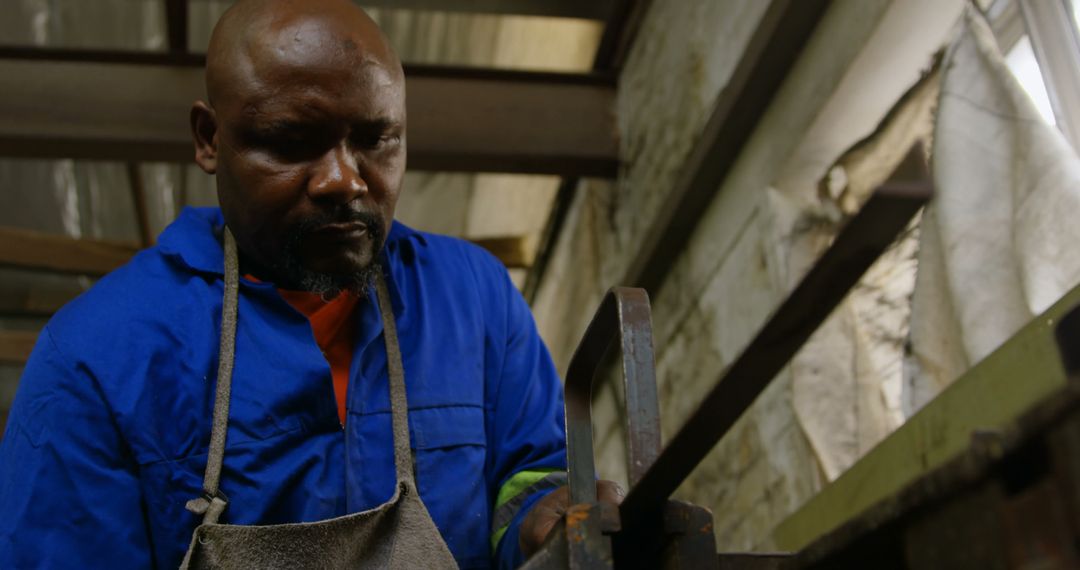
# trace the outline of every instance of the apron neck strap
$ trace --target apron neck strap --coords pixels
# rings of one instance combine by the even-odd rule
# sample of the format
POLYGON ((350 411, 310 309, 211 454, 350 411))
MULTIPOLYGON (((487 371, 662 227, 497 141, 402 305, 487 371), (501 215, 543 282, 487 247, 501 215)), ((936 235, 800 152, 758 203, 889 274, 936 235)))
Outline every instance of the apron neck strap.
POLYGON ((228 503, 226 496, 218 491, 225 447, 229 412, 232 374, 235 357, 235 339, 238 309, 239 266, 237 248, 234 237, 226 226, 224 232, 224 286, 218 367, 211 435, 206 469, 203 482, 203 496, 186 502, 187 510, 203 516, 203 524, 215 524, 228 503))
MULTIPOLYGON (((186 502, 186 509, 203 517, 203 524, 215 524, 229 502, 219 488, 225 448, 229 413, 232 375, 235 361, 235 343, 238 308, 239 266, 236 242, 230 230, 224 227, 224 288, 218 369, 209 452, 203 483, 203 496, 186 502)), ((396 477, 399 483, 406 482, 414 486, 404 373, 395 320, 385 278, 379 271, 375 280, 377 298, 383 324, 387 356, 396 477)))
POLYGON ((405 482, 413 483, 413 469, 408 421, 408 411, 403 364, 397 333, 395 318, 392 312, 392 306, 384 275, 380 270, 376 279, 376 292, 383 323, 383 334, 386 346, 394 448, 395 464, 398 483, 405 482))

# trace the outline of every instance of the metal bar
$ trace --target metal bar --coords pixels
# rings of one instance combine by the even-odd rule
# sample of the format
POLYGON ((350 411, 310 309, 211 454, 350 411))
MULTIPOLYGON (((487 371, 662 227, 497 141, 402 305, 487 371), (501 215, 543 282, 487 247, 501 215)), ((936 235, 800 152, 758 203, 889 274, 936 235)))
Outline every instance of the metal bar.
POLYGON ((782 570, 793 558, 791 554, 783 553, 722 553, 718 555, 719 570, 782 570))
POLYGON ((569 364, 565 384, 566 426, 569 470, 568 474, 571 504, 596 503, 595 470, 593 452, 591 415, 592 389, 596 372, 606 352, 618 335, 623 358, 623 374, 625 386, 629 444, 628 463, 631 484, 636 483, 655 461, 660 449, 660 425, 656 391, 651 332, 651 315, 647 293, 640 289, 612 288, 605 296, 586 331, 569 364))
POLYGON ((711 511, 703 507, 680 501, 668 501, 663 513, 664 538, 668 539, 663 549, 662 566, 665 570, 719 570, 719 563, 716 550, 716 538, 713 531, 713 519, 711 511))
POLYGON ((586 1, 574 0, 451 0, 361 0, 357 2, 366 7, 426 11, 436 11, 555 17, 597 20, 606 20, 616 0, 590 0, 586 1))
POLYGON ((609 18, 595 56, 593 68, 597 70, 620 70, 625 61, 627 54, 639 31, 645 15, 652 4, 652 0, 619 0, 609 12, 609 18))
POLYGON ((1051 104, 1059 127, 1074 149, 1080 149, 1080 42, 1071 12, 1065 0, 1016 0, 1027 26, 1029 36, 1044 79, 1051 104))
MULTIPOLYGON (((140 50, 112 50, 59 48, 0 44, 0 60, 29 61, 67 63, 120 64, 203 69, 206 63, 206 53, 175 53, 140 50)), ((443 65, 406 63, 402 64, 407 76, 440 79, 483 80, 520 83, 574 85, 614 88, 617 80, 612 70, 599 68, 591 72, 581 73, 538 71, 443 65)))
POLYGON ((182 54, 188 52, 188 25, 189 19, 188 0, 165 0, 166 12, 166 26, 168 35, 169 51, 173 53, 182 54))
POLYGON ((581 180, 575 177, 563 179, 560 184, 544 227, 531 269, 527 274, 522 293, 525 298, 530 305, 534 304, 541 283, 556 247, 568 214, 581 180))
POLYGON ((1055 338, 1065 371, 1070 380, 1080 380, 1080 306, 1071 310, 1060 320, 1055 329, 1055 338))
POLYGON ((0 45, 0 59, 5 60, 76 63, 102 63, 200 68, 205 66, 206 58, 204 54, 133 50, 113 50, 53 48, 19 45, 0 45))
POLYGON ((571 504, 560 521, 553 527, 541 548, 528 559, 520 568, 530 570, 600 570, 612 568, 613 560, 609 535, 619 530, 619 522, 616 506, 604 503, 571 504))
MULTIPOLYGON (((598 176, 614 176, 617 169, 617 147, 613 116, 614 80, 603 75, 507 72, 453 68, 409 67, 407 71, 409 130, 409 166, 416 170, 479 171, 598 176)), ((0 49, 0 107, 7 111, 0 125, 0 156, 138 161, 192 161, 194 156, 188 119, 192 102, 204 97, 203 71, 188 58, 139 55, 137 63, 106 63, 60 59, 74 54, 21 51, 8 59, 0 49)))
POLYGON ((683 250, 749 138, 754 131, 829 5, 831 0, 773 0, 754 32, 740 61, 722 93, 697 145, 682 170, 683 174, 657 214, 635 259, 621 282, 655 292, 683 250))
POLYGON ((665 448, 653 466, 629 493, 621 508, 624 531, 656 515, 661 506, 793 356, 867 270, 930 198, 932 189, 928 180, 916 181, 898 180, 894 178, 878 189, 861 210, 842 230, 834 242, 767 322, 733 364, 720 375, 716 385, 665 448))
MULTIPOLYGON (((537 16, 597 20, 606 20, 615 0, 423 0, 357 0, 357 3, 366 8, 402 10, 530 16, 537 16)), ((207 2, 213 0, 193 0, 197 2, 207 2)))

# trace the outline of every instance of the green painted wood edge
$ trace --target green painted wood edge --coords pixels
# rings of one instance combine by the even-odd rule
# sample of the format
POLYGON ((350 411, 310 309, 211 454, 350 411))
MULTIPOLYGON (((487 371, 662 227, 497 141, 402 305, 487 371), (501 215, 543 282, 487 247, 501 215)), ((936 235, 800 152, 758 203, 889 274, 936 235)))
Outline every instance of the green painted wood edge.
POLYGON ((848 470, 775 528, 769 542, 781 550, 794 551, 804 548, 816 539, 858 515, 879 501, 894 494, 920 477, 968 448, 972 430, 1007 427, 1018 415, 1065 384, 1065 376, 1053 337, 1054 327, 1060 316, 1080 302, 1080 287, 1076 287, 1050 308, 1023 328, 1000 348, 971 369, 863 457, 848 470))

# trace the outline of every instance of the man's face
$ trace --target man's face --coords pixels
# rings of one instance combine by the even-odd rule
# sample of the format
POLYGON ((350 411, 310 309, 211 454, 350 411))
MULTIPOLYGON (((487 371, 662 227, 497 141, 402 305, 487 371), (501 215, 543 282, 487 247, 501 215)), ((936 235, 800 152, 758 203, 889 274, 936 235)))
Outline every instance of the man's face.
POLYGON ((406 164, 404 85, 400 75, 366 54, 354 43, 329 35, 316 27, 303 25, 280 30, 276 38, 259 38, 271 48, 254 50, 238 64, 235 86, 220 102, 215 101, 218 193, 223 212, 243 255, 283 286, 302 289, 321 288, 307 281, 314 276, 344 287, 373 266, 392 221, 406 164))

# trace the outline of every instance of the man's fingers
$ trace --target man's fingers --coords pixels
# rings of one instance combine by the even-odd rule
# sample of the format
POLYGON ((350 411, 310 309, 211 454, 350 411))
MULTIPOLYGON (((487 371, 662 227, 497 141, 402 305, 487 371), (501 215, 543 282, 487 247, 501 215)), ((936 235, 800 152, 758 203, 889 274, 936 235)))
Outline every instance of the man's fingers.
POLYGON ((563 486, 550 493, 534 505, 522 523, 519 538, 519 546, 526 558, 537 550, 557 523, 561 520, 569 505, 569 495, 568 488, 563 486))
POLYGON ((597 482, 597 497, 600 502, 618 505, 622 502, 625 496, 625 491, 615 482, 607 480, 601 480, 597 482))
MULTIPOLYGON (((519 537, 519 545, 524 555, 528 557, 540 547, 548 535, 566 512, 570 505, 569 488, 564 486, 550 493, 535 504, 527 515, 522 524, 519 537)), ((619 485, 612 481, 604 480, 599 480, 596 484, 598 502, 619 505, 623 500, 625 493, 619 485)))

